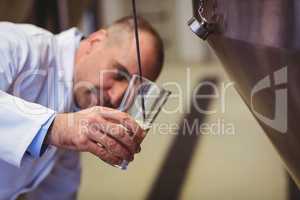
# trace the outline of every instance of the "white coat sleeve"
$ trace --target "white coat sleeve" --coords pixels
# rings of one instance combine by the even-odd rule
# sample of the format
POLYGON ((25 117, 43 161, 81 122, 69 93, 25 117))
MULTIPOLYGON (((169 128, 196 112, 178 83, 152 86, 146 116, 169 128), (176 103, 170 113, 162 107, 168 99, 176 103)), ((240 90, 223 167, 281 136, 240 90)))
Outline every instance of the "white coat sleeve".
POLYGON ((53 110, 47 108, 37 104, 28 102, 9 94, 13 89, 15 79, 19 74, 23 67, 28 53, 28 47, 19 32, 15 33, 15 31, 12 24, 8 23, 0 23, 0 159, 20 168, 24 156, 27 156, 25 152, 40 129, 43 124, 54 114, 53 110))

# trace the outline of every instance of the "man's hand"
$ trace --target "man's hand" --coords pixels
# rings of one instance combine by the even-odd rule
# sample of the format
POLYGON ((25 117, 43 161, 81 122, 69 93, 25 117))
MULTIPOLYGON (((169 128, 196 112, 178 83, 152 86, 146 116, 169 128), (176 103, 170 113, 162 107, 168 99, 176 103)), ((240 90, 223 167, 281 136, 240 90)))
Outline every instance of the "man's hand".
POLYGON ((140 144, 145 136, 142 128, 127 114, 113 109, 102 107, 94 107, 76 113, 62 114, 57 115, 47 136, 46 143, 53 145, 60 148, 64 148, 84 152, 90 152, 109 164, 116 165, 120 164, 123 160, 132 161, 135 153, 140 152, 140 144))

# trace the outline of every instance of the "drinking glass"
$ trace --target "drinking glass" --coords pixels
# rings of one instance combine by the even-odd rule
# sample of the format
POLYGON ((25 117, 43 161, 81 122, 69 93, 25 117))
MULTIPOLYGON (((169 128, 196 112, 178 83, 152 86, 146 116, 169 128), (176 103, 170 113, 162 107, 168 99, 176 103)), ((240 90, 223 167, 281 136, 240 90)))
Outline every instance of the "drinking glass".
MULTIPOLYGON (((152 126, 154 121, 160 112, 163 106, 166 102, 171 93, 171 92, 159 86, 155 83, 145 78, 138 75, 133 75, 130 81, 119 108, 120 111, 128 113, 132 117, 133 117, 140 126, 146 133, 150 130, 152 126)), ((116 167, 126 170, 129 162, 125 160, 121 164, 116 167)))

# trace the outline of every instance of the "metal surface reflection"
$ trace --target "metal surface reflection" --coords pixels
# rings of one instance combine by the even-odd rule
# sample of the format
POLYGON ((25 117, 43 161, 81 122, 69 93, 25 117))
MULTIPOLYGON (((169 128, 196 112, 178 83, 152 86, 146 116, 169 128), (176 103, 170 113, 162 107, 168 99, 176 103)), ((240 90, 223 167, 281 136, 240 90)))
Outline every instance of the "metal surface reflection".
POLYGON ((299 187, 300 185, 300 125, 299 121, 300 115, 300 41, 297 37, 300 33, 300 13, 300 0, 295 0, 206 0, 205 11, 206 18, 212 19, 215 24, 216 30, 208 36, 207 40, 221 61, 232 80, 236 81, 236 88, 262 127, 282 158, 288 170, 299 187), (287 116, 285 116, 285 102, 287 107, 287 116), (259 88, 256 92, 255 89, 259 88))

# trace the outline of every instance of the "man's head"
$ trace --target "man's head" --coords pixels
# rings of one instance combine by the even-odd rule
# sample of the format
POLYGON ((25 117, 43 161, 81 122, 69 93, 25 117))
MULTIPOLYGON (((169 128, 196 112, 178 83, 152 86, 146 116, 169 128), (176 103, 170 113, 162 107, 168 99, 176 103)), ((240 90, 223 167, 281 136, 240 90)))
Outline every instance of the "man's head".
MULTIPOLYGON (((115 22, 109 27, 93 33, 81 42, 76 54, 74 78, 74 95, 77 105, 81 108, 85 108, 97 105, 118 108, 124 93, 128 85, 128 81, 131 75, 138 73, 137 57, 136 52, 136 43, 134 35, 134 22, 132 17, 125 17, 115 22)), ((161 38, 148 22, 141 18, 138 18, 139 34, 143 76, 153 81, 157 79, 162 67, 164 59, 164 55, 163 44, 161 38)))

